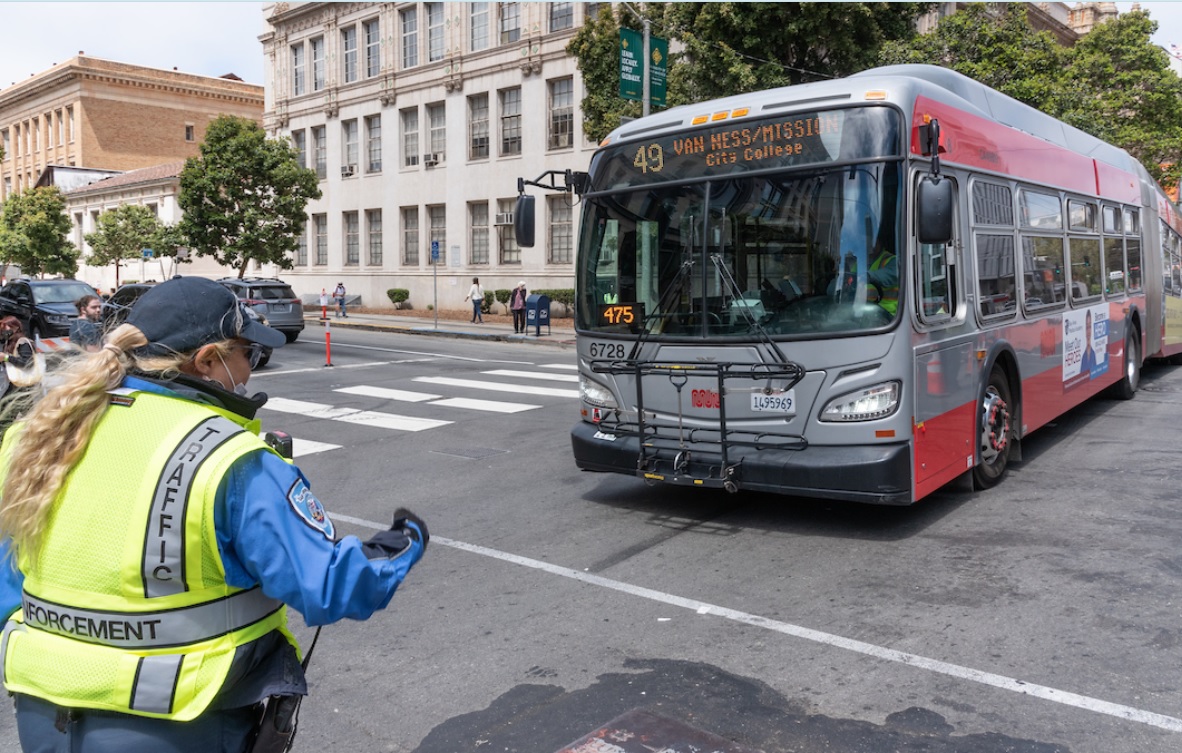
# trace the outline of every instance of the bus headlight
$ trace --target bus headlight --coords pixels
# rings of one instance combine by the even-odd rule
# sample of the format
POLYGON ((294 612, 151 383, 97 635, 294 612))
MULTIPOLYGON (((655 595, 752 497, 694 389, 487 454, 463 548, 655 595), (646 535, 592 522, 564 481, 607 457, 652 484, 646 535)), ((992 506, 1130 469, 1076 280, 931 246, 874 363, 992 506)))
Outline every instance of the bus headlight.
POLYGON ((580 391, 583 401, 593 406, 615 409, 617 405, 610 391, 605 387, 580 375, 580 391))
POLYGON ((823 410, 819 420, 831 422, 858 422, 885 418, 895 413, 899 405, 900 383, 892 381, 841 396, 830 401, 823 410))

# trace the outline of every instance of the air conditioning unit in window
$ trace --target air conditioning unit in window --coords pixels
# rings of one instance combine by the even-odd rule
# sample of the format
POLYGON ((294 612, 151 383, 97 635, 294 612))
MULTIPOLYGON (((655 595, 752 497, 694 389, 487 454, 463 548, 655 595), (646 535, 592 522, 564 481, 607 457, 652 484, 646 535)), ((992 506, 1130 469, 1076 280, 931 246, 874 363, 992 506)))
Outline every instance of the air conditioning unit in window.
POLYGON ((439 155, 436 153, 423 154, 423 162, 425 167, 434 167, 438 165, 439 161, 439 155))
POLYGON ((342 165, 341 170, 341 174, 342 178, 352 177, 356 171, 356 165, 350 164, 342 165))
POLYGON ((506 212, 502 213, 496 213, 494 224, 497 226, 510 226, 514 224, 514 214, 511 212, 506 212))

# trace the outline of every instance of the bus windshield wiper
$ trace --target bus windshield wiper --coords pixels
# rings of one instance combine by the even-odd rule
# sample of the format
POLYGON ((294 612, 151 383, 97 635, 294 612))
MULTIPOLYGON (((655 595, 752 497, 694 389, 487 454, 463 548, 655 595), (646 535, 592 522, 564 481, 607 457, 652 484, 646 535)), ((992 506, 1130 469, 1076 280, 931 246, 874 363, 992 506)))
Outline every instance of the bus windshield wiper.
POLYGON ((652 335, 656 323, 664 318, 672 315, 672 313, 662 313, 668 311, 668 306, 680 298, 685 282, 689 278, 692 267, 692 261, 688 259, 683 261, 674 277, 664 291, 658 301, 653 315, 646 317, 643 329, 633 346, 627 360, 632 362, 638 357, 640 350, 652 335))
MULTIPOLYGON (((758 335, 758 339, 766 345, 779 363, 784 364, 790 363, 785 355, 771 338, 769 334, 752 312, 750 306, 739 306, 738 308, 748 323, 752 331, 758 335)), ((721 278, 731 295, 733 300, 743 300, 743 292, 739 287, 724 259, 718 253, 710 254, 710 259, 718 271, 721 278)))

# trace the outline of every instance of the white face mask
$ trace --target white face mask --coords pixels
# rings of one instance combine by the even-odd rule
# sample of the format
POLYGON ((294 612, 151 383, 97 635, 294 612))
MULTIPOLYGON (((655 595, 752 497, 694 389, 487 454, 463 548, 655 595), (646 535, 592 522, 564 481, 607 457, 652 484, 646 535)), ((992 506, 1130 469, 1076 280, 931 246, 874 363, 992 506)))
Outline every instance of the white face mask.
MULTIPOLYGON (((234 382, 232 388, 226 388, 231 390, 234 394, 245 397, 247 396, 247 388, 244 383, 234 382)), ((233 380, 233 376, 219 352, 218 356, 228 376, 233 380)))

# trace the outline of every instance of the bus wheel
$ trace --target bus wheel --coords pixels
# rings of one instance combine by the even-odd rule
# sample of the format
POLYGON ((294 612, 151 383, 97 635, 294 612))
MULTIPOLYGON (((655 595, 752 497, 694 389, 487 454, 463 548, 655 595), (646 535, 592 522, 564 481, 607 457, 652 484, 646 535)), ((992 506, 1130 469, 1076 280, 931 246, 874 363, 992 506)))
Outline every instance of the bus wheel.
POLYGON ((979 446, 980 462, 973 470, 974 488, 985 489, 998 484, 1005 473, 1011 446, 1013 409, 1010 390, 1005 373, 999 366, 994 366, 980 403, 980 433, 979 446))
POLYGON ((1112 386, 1112 395, 1121 400, 1128 400, 1133 398, 1139 386, 1141 365, 1139 341, 1136 331, 1131 329, 1126 340, 1124 355, 1124 375, 1121 381, 1112 386))

